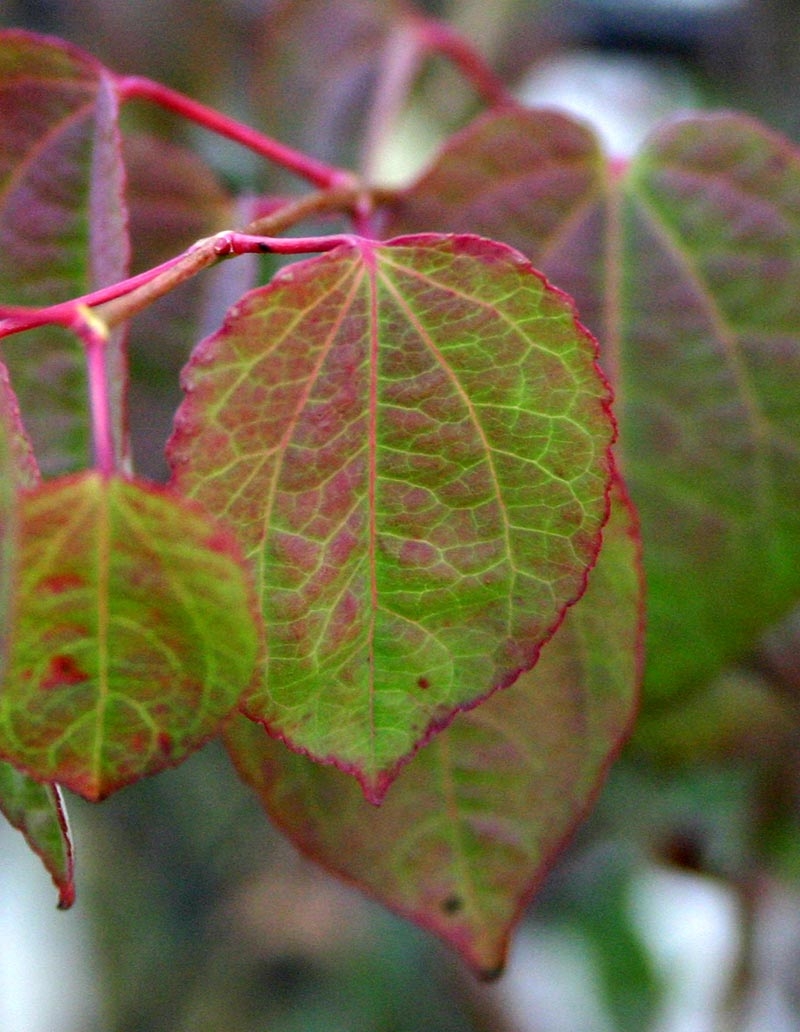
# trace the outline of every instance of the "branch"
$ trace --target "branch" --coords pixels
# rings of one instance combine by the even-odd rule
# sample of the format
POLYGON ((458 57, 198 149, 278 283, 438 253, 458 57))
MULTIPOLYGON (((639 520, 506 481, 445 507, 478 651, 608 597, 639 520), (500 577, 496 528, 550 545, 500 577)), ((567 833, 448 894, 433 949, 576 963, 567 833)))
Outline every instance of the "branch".
POLYGON ((103 476, 110 476, 117 467, 117 459, 114 448, 106 357, 109 334, 108 327, 86 305, 76 305, 70 327, 82 341, 86 355, 92 429, 96 467, 103 476))
MULTIPOLYGON (((215 264, 232 251, 220 250, 220 240, 225 233, 199 240, 181 254, 119 283, 40 309, 32 309, 0 305, 0 338, 39 326, 54 324, 74 329, 76 314, 83 308, 98 310, 98 315, 108 330, 118 326, 204 269, 215 264)), ((243 236, 274 236, 303 220, 327 212, 353 212, 357 217, 373 205, 374 199, 371 191, 350 187, 337 190, 321 190, 284 205, 274 212, 250 223, 240 231, 243 236)), ((289 240, 282 240, 274 250, 293 247, 289 240)), ((331 237, 307 237, 320 241, 331 237)))
POLYGON ((350 172, 331 166, 279 142, 266 135, 255 130, 160 83, 141 76, 121 76, 114 80, 119 100, 141 99, 153 102, 217 134, 232 140, 288 170, 320 188, 336 188, 353 185, 354 177, 350 172))
POLYGON ((482 99, 491 107, 513 106, 517 104, 516 99, 471 43, 447 24, 438 20, 412 15, 411 22, 415 29, 421 45, 427 52, 440 55, 451 61, 474 88, 482 99))

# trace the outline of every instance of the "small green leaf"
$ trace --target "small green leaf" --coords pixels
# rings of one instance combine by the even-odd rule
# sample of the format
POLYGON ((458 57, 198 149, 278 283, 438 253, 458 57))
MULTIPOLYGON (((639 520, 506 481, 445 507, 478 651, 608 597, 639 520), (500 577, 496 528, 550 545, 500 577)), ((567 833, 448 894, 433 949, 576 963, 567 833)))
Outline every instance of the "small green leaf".
POLYGON ((403 759, 455 713, 530 668, 567 606, 582 593, 606 514, 612 428, 607 389, 596 367, 594 343, 577 323, 570 306, 512 249, 478 238, 425 235, 378 245, 363 240, 294 266, 232 308, 221 331, 199 347, 184 377, 188 397, 179 411, 170 453, 178 489, 233 525, 254 565, 268 634, 268 664, 245 704, 246 712, 303 751, 355 773, 372 799, 379 800, 403 759))
POLYGON ((526 903, 541 882, 565 840, 592 802, 608 766, 632 724, 642 663, 642 592, 636 531, 625 499, 618 493, 604 536, 604 544, 584 597, 571 608, 534 669, 472 710, 457 716, 449 728, 420 750, 392 785, 380 807, 371 807, 346 775, 292 753, 242 717, 226 728, 225 741, 240 775, 257 793, 270 816, 307 855, 447 941, 483 976, 497 974, 502 969, 508 938, 526 903))
POLYGON ((258 627, 252 615, 248 582, 233 539, 200 513, 161 490, 130 481, 88 473, 52 482, 25 495, 21 510, 18 604, 5 684, 0 695, 0 755, 38 779, 56 781, 95 801, 144 775, 178 763, 211 736, 238 701, 252 672, 258 645, 258 627))

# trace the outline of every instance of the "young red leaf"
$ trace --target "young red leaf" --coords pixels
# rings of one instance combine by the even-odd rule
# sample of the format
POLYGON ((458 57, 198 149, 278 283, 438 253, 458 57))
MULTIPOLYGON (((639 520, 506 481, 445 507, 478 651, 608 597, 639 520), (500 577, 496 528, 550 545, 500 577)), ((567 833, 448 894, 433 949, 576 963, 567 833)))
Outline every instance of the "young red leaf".
POLYGON ((636 530, 625 499, 617 494, 601 552, 584 597, 571 608, 534 669, 471 711, 458 715, 449 728, 418 753, 393 784, 380 807, 371 807, 347 776, 290 752, 255 725, 240 717, 225 730, 226 743, 240 775, 256 791, 270 816, 307 855, 447 941, 484 977, 501 972, 511 930, 566 839, 595 796, 608 765, 632 723, 641 666, 641 584, 636 530))
POLYGON ((800 406, 800 161, 797 148, 746 117, 724 114, 691 116, 665 125, 623 171, 606 170, 589 130, 551 113, 518 111, 482 117, 445 148, 435 166, 403 196, 386 228, 391 234, 422 228, 479 232, 512 242, 576 299, 581 318, 599 335, 602 360, 616 386, 623 472, 641 515, 648 589, 648 695, 659 697, 712 677, 728 661, 752 647, 760 633, 796 604, 800 587, 800 441, 797 417, 800 406))
POLYGON ((596 368, 594 343, 577 323, 572 309, 514 250, 479 238, 426 235, 379 245, 363 240, 292 267, 232 309, 221 331, 201 345, 185 374, 186 399, 179 412, 170 451, 176 487, 234 526, 254 565, 268 633, 268 662, 245 710, 302 751, 355 773, 372 799, 379 799, 400 764, 428 734, 532 664, 569 603, 581 594, 606 514, 612 428, 607 389, 596 368))
POLYGON ((0 697, 0 756, 39 779, 56 781, 95 801, 142 776, 175 764, 207 740, 238 701, 252 673, 259 640, 246 575, 232 539, 209 520, 159 488, 89 473, 51 482, 25 495, 20 516, 20 555, 16 585, 18 603, 5 682, 0 697))
MULTIPOLYGON (((0 680, 6 666, 6 654, 16 606, 14 597, 19 544, 18 536, 19 494, 23 488, 33 488, 38 481, 38 472, 30 444, 21 426, 16 400, 8 382, 6 370, 0 364, 0 680)), ((74 899, 72 847, 64 808, 57 786, 40 784, 8 764, 0 762, 0 808, 12 825, 22 832, 31 848, 39 855, 58 888, 61 907, 68 907, 74 899)))
MULTIPOLYGON (((67 44, 13 29, 0 34, 0 305, 43 306, 70 299, 123 278, 127 271, 128 249, 116 97, 111 76, 95 59, 67 44)), ((82 349, 69 333, 46 327, 4 344, 4 352, 43 471, 62 471, 85 463, 89 427, 82 349)), ((127 379, 121 333, 114 333, 109 346, 108 364, 116 446, 121 455, 126 447, 122 403, 127 379)))

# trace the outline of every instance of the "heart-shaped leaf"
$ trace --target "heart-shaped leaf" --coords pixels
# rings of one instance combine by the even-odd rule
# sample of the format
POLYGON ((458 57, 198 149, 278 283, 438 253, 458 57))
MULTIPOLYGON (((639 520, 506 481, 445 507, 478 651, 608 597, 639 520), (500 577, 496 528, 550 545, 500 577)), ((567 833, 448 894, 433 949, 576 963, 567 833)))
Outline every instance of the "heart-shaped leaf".
POLYGON ((571 608, 534 669, 469 712, 458 715, 449 728, 419 752, 392 785, 380 807, 370 807, 349 777, 288 751, 256 725, 241 718, 225 729, 226 744, 243 779, 254 788, 271 817, 307 855, 449 942, 484 976, 500 973, 511 929, 575 824, 583 817, 613 756, 632 723, 641 666, 642 596, 636 529, 624 498, 617 494, 601 552, 584 597, 571 608))
POLYGON ((478 238, 427 235, 378 244, 361 240, 290 268, 232 309, 221 331, 200 346, 184 377, 188 397, 179 411, 170 452, 177 488, 235 527, 255 567, 268 635, 268 664, 245 709, 299 749, 357 774, 370 798, 379 799, 399 765, 432 730, 532 665, 567 605, 581 594, 606 514, 611 426, 607 390, 595 364, 595 348, 562 295, 552 291, 516 251, 478 238))
POLYGON ((39 779, 58 781, 87 798, 96 800, 144 775, 178 763, 211 736, 238 701, 253 670, 259 639, 247 579, 235 542, 208 519, 161 490, 126 480, 89 473, 51 482, 25 495, 20 516, 20 554, 16 586, 18 602, 6 677, 0 697, 0 756, 39 779))
POLYGON ((512 242, 576 299, 579 313, 601 340, 601 359, 616 386, 622 469, 641 516, 648 589, 648 695, 655 699, 712 677, 725 663, 751 648, 760 633, 795 604, 800 592, 800 329, 800 157, 797 148, 742 115, 694 115, 666 125, 649 140, 627 169, 608 169, 589 130, 553 113, 520 111, 482 117, 446 147, 435 166, 400 200, 387 231, 408 232, 424 226, 440 230, 479 232, 512 242))
MULTIPOLYGON (((39 307, 71 299, 125 277, 128 251, 117 99, 111 74, 89 55, 64 43, 16 30, 0 31, 0 304, 39 307)), ((4 344, 4 353, 43 472, 60 472, 86 463, 88 418, 83 354, 77 340, 61 329, 41 328, 4 344)), ((112 333, 107 355, 116 447, 121 456, 126 450, 123 398, 127 380, 122 333, 112 333)))

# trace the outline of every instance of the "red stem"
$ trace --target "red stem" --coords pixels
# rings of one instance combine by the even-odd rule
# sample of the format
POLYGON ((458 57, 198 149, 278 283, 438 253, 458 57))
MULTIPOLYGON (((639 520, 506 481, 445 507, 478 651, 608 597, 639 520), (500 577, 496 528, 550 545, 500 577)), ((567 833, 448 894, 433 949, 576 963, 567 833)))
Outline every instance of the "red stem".
POLYGON ((451 61, 490 107, 499 107, 517 104, 515 98, 470 42, 445 23, 437 20, 414 16, 412 23, 415 27, 422 46, 430 53, 437 53, 451 61))
POLYGON ((46 324, 58 324, 74 329, 75 313, 81 305, 92 307, 114 300, 150 283, 186 258, 187 251, 153 268, 134 276, 77 298, 42 308, 29 308, 18 306, 0 306, 0 338, 46 324))
POLYGON ((294 173, 320 188, 334 188, 353 184, 354 178, 351 173, 326 164, 285 145, 162 84, 142 76, 119 76, 115 82, 118 95, 122 102, 135 98, 151 101, 219 135, 229 138, 294 173))
POLYGON ((111 408, 108 386, 106 360, 108 330, 86 306, 75 306, 70 327, 82 340, 86 354, 89 394, 96 467, 103 476, 110 476, 115 470, 117 465, 112 431, 111 408))
POLYGON ((290 255, 329 251, 343 244, 363 243, 363 238, 352 234, 332 234, 327 236, 307 237, 269 237, 231 231, 225 231, 218 234, 213 240, 214 253, 221 257, 252 253, 269 253, 290 255))

